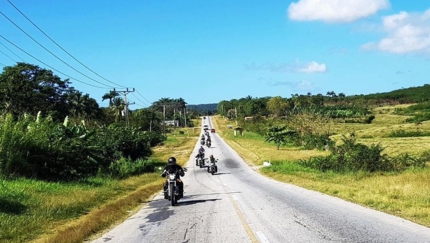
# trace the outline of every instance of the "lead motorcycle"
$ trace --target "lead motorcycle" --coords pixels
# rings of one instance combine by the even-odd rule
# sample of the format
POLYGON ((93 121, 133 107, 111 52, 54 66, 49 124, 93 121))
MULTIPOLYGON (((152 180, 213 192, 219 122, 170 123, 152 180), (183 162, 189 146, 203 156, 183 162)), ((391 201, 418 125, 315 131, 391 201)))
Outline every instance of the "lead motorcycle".
MULTIPOLYGON (((179 171, 173 170, 169 171, 165 171, 166 175, 167 190, 165 191, 164 192, 164 198, 170 201, 172 206, 175 206, 180 198, 183 198, 180 196, 178 182, 181 181, 179 175, 179 171)), ((184 172, 188 170, 185 168, 183 168, 184 172)))

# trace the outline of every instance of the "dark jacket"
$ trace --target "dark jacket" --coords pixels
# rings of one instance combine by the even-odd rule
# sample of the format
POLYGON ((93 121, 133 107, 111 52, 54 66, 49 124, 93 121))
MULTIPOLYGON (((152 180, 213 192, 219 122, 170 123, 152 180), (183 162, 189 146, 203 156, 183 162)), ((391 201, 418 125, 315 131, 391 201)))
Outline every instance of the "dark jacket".
POLYGON ((169 172, 174 172, 178 173, 178 177, 180 176, 184 176, 185 174, 183 169, 180 165, 176 164, 172 164, 174 165, 167 165, 164 169, 163 173, 161 175, 162 177, 166 177, 168 171, 169 172))

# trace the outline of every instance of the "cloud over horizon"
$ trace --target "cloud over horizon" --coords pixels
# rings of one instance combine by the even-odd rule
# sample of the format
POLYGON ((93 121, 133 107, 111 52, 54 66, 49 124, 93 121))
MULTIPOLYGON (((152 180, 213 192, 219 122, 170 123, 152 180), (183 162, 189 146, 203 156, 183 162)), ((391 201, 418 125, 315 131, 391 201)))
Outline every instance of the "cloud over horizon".
POLYGON ((339 23, 352 22, 359 19, 367 17, 376 13, 380 10, 390 7, 390 4, 388 0, 299 0, 298 2, 290 4, 288 8, 288 17, 293 20, 304 21, 320 21, 334 23, 339 23))
POLYGON ((387 36, 379 41, 375 42, 371 42, 363 45, 361 49, 368 50, 377 50, 399 54, 412 53, 420 53, 424 52, 430 55, 430 9, 429 9, 423 13, 408 13, 403 11, 397 14, 386 16, 382 18, 382 25, 384 30, 387 34, 387 36))
POLYGON ((257 65, 253 63, 251 64, 246 64, 244 65, 246 70, 254 71, 261 70, 265 70, 273 72, 285 72, 318 73, 327 72, 326 64, 322 63, 320 64, 314 61, 307 63, 297 63, 299 62, 287 64, 289 63, 285 63, 278 64, 270 63, 264 63, 260 65, 257 65))

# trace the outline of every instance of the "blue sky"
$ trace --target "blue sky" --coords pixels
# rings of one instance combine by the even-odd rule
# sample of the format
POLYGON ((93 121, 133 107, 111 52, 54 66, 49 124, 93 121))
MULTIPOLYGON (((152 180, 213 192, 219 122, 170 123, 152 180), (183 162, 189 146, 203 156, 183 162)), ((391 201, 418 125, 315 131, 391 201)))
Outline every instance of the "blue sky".
POLYGON ((10 44, 8 40, 40 60, 65 74, 53 72, 64 79, 70 77, 74 87, 96 99, 101 106, 107 106, 107 101, 102 102, 101 96, 115 87, 119 90, 135 88, 137 92, 128 94, 129 101, 137 103, 131 109, 146 107, 161 98, 182 98, 189 104, 205 104, 249 96, 253 97, 280 96, 289 98, 293 94, 325 94, 329 91, 348 95, 384 92, 430 83, 430 2, 426 0, 303 0, 283 1, 229 0, 210 1, 164 0, 160 1, 134 0, 96 0, 36 0, 0 0, 0 34, 5 38, 0 38, 0 67, 14 65, 16 61, 23 61, 51 69, 10 44), (44 32, 89 69, 81 65, 48 39, 12 6, 9 1, 13 4, 44 32), (8 18, 63 61, 56 58, 37 44, 7 19, 8 18))

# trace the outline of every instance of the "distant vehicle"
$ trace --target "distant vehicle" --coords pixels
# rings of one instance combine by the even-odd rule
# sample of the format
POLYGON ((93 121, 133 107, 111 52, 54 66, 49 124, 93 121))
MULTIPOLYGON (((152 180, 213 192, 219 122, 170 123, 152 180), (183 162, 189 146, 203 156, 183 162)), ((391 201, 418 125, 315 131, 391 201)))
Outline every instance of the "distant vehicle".
POLYGON ((204 125, 204 127, 208 127, 208 125, 204 125))
POLYGON ((211 133, 215 133, 215 129, 211 129, 211 133))
POLYGON ((209 129, 206 127, 205 126, 204 131, 207 131, 209 129))
POLYGON ((205 115, 203 118, 206 119, 205 115))

